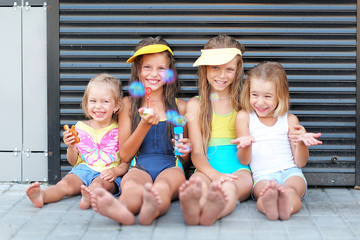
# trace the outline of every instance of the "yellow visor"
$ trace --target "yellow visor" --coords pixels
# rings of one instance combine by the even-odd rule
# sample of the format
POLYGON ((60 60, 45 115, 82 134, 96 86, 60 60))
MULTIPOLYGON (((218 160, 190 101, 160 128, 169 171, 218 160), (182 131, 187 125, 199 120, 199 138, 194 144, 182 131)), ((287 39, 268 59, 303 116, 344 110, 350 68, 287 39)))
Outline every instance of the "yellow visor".
POLYGON ((219 49, 202 49, 201 52, 201 56, 197 59, 193 65, 193 66, 208 65, 221 65, 225 64, 229 62, 237 55, 242 55, 241 51, 237 48, 221 48, 219 49))
POLYGON ((165 45, 161 44, 155 44, 151 45, 145 46, 136 51, 133 56, 129 58, 126 62, 127 63, 132 63, 135 59, 137 56, 147 54, 157 53, 165 51, 169 51, 173 56, 173 53, 169 47, 165 45))

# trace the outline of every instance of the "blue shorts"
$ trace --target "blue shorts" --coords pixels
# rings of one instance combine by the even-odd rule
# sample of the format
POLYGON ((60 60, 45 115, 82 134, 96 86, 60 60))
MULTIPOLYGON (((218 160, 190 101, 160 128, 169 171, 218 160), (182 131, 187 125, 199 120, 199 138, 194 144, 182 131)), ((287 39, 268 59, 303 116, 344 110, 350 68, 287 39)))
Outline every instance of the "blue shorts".
MULTIPOLYGON (((286 180, 291 177, 296 176, 301 177, 304 181, 306 186, 307 186, 307 182, 303 173, 301 169, 297 167, 293 167, 287 169, 272 173, 268 174, 265 174, 253 179, 254 180, 253 189, 257 183, 263 180, 274 180, 281 185, 283 185, 286 180)), ((306 194, 305 192, 305 195, 302 197, 304 198, 306 194)))
MULTIPOLYGON (((72 169, 68 174, 72 173, 79 177, 82 181, 87 187, 91 184, 94 179, 100 176, 100 172, 94 170, 84 164, 79 164, 72 168, 72 169)), ((121 191, 120 186, 121 181, 121 177, 118 177, 113 181, 117 187, 117 191, 112 195, 116 196, 120 195, 121 191)))

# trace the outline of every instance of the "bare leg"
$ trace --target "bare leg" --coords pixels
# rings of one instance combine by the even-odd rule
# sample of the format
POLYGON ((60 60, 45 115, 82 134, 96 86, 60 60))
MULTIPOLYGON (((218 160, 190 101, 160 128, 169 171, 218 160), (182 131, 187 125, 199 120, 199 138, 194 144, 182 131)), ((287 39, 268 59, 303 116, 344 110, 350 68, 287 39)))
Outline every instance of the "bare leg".
POLYGON ((91 192, 89 188, 84 185, 82 185, 81 188, 81 193, 82 197, 80 201, 80 208, 84 210, 89 208, 91 204, 91 192))
POLYGON ((135 216, 122 204, 114 197, 109 192, 102 188, 96 188, 91 195, 91 205, 94 210, 95 211, 102 215, 114 220, 124 225, 130 225, 135 224, 135 216))
POLYGON ((211 225, 219 218, 221 213, 225 207, 225 206, 228 201, 227 197, 223 190, 220 182, 213 182, 210 184, 209 191, 207 197, 207 201, 204 206, 200 217, 200 224, 203 225, 211 225))
POLYGON ((279 218, 278 203, 278 185, 273 180, 264 188, 263 188, 261 192, 257 201, 257 206, 260 212, 262 212, 266 215, 269 220, 276 220, 279 218))
POLYGON ((279 208, 280 218, 284 220, 289 219, 291 215, 300 211, 302 206, 301 198, 305 195, 306 191, 306 183, 303 178, 302 178, 298 176, 292 176, 285 181, 284 185, 280 188, 279 189, 279 208))
POLYGON ((147 225, 151 224, 153 220, 159 216, 160 210, 160 205, 162 201, 157 191, 156 191, 151 183, 146 183, 145 186, 143 196, 143 202, 139 215, 139 223, 143 225, 147 225))
POLYGON ((27 196, 28 196, 32 203, 33 203, 34 207, 41 208, 44 204, 43 200, 43 196, 41 190, 39 182, 36 182, 31 185, 30 185, 26 191, 27 196))
POLYGON ((239 201, 243 201, 249 198, 252 190, 253 182, 252 177, 250 172, 246 170, 239 170, 239 171, 232 173, 238 177, 238 178, 232 181, 227 181, 223 183, 222 184, 222 189, 227 197, 228 200, 226 204, 224 209, 220 215, 219 218, 221 218, 228 215, 234 211, 237 205, 238 200, 239 201))
POLYGON ((189 225, 198 225, 200 222, 200 211, 201 213, 200 199, 202 195, 202 183, 199 177, 194 177, 182 184, 179 190, 180 207, 181 207, 184 216, 185 222, 189 225))
POLYGON ((289 194, 284 187, 280 186, 278 190, 279 197, 278 200, 278 205, 279 215, 280 219, 285 220, 289 219, 291 214, 291 207, 289 194))
POLYGON ((87 187, 84 185, 81 186, 81 191, 82 197, 80 201, 80 208, 86 210, 84 209, 88 209, 91 205, 91 194, 94 189, 98 188, 102 188, 110 192, 110 193, 114 193, 116 188, 116 187, 115 183, 106 181, 101 179, 100 177, 96 177, 91 183, 89 186, 90 187, 87 187))

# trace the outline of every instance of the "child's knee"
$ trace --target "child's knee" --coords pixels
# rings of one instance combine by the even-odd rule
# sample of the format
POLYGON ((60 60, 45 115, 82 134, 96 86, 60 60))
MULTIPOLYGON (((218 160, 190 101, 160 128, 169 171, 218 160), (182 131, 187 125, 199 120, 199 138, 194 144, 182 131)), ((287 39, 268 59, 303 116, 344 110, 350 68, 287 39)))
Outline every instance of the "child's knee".
POLYGON ((105 188, 105 184, 101 181, 96 181, 94 180, 89 186, 90 189, 92 190, 96 188, 105 188))
POLYGON ((155 186, 154 186, 157 191, 160 192, 170 192, 170 188, 169 184, 165 181, 158 181, 160 182, 156 182, 155 186))
POLYGON ((142 193, 144 189, 144 186, 140 184, 135 181, 129 179, 129 180, 125 181, 127 182, 125 183, 121 186, 122 192, 126 192, 127 191, 135 193, 136 192, 140 192, 142 193))
POLYGON ((76 194, 80 191, 80 187, 82 186, 75 186, 75 184, 71 181, 68 180, 70 179, 66 179, 64 178, 56 184, 56 186, 57 188, 62 190, 65 194, 66 195, 71 195, 76 194))

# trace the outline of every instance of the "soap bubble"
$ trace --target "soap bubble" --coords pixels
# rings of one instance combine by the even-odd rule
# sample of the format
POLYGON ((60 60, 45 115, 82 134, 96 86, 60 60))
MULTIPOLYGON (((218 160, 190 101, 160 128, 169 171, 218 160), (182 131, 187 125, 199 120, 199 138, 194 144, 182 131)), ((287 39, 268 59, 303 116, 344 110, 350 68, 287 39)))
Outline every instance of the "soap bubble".
POLYGON ((219 100, 219 96, 218 93, 211 93, 210 96, 210 100, 213 101, 218 101, 219 100))
POLYGON ((186 118, 184 116, 180 115, 179 115, 174 119, 173 123, 174 121, 174 125, 178 126, 176 127, 181 127, 185 126, 186 122, 186 118))
POLYGON ((194 118, 192 114, 190 113, 186 113, 185 116, 186 120, 190 122, 190 121, 194 120, 194 118))
POLYGON ((175 74, 173 70, 171 69, 167 69, 163 71, 161 75, 162 80, 165 84, 170 83, 172 83, 175 79, 175 74))
POLYGON ((145 90, 144 86, 141 82, 135 81, 130 84, 129 91, 130 95, 134 97, 141 97, 145 95, 145 90))
POLYGON ((176 118, 177 116, 178 118, 178 113, 176 111, 172 110, 168 110, 166 113, 167 121, 172 122, 174 122, 176 118))
POLYGON ((188 145, 185 145, 184 148, 185 151, 190 151, 191 149, 192 148, 188 145))

